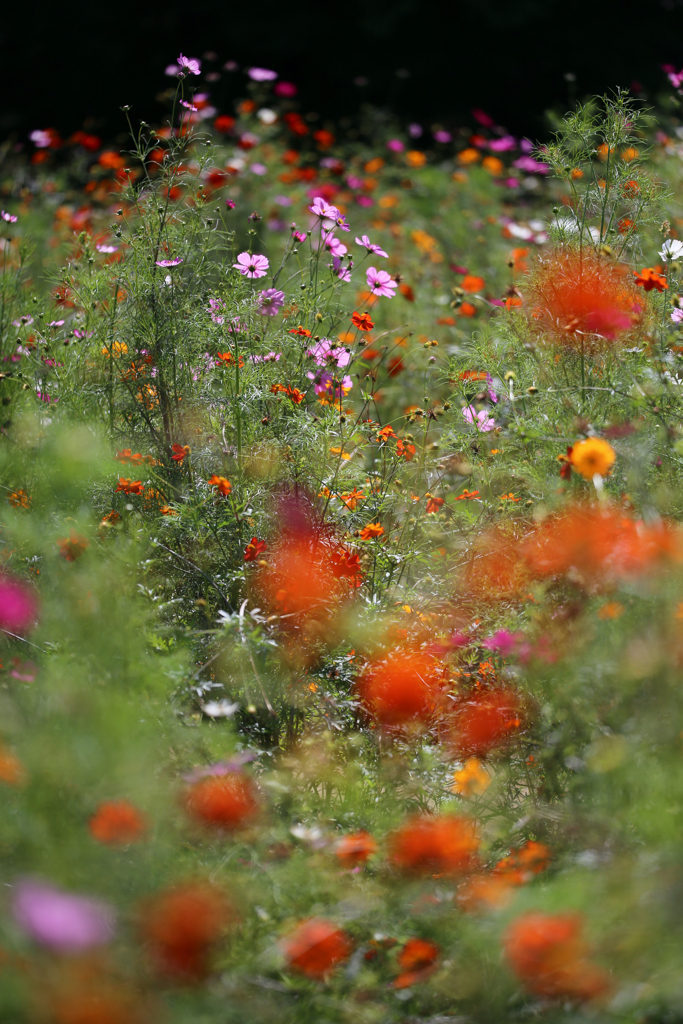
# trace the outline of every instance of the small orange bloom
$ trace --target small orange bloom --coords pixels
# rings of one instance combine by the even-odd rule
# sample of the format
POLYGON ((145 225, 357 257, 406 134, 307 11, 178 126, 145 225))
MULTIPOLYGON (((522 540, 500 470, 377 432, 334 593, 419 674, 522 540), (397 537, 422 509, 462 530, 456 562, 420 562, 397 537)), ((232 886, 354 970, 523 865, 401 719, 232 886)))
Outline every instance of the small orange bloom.
POLYGON ((572 449, 569 457, 571 464, 578 473, 586 479, 591 480, 596 474, 603 476, 608 474, 616 459, 616 453, 609 443, 603 439, 591 437, 583 441, 577 442, 572 449))
POLYGON ((477 311, 476 307, 470 302, 463 302, 458 311, 461 316, 468 317, 474 317, 477 311))
POLYGON ((247 545, 244 552, 244 561, 247 562, 256 560, 266 549, 267 546, 265 541, 260 540, 256 537, 252 537, 251 541, 247 545))
POLYGON ((31 500, 30 498, 23 489, 11 492, 8 496, 8 501, 11 506, 15 508, 22 508, 26 509, 30 508, 31 500))
POLYGON ((429 816, 425 815, 413 815, 390 838, 390 860, 400 870, 414 874, 432 874, 455 875, 472 868, 479 845, 474 823, 467 818, 456 815, 429 816))
POLYGON ((369 663, 360 674, 357 683, 357 689, 366 708, 383 725, 396 725, 427 718, 431 715, 438 700, 440 679, 439 667, 432 656, 422 650, 406 650, 394 651, 369 663))
POLYGON ((233 830, 241 827, 251 821, 257 814, 260 808, 254 785, 247 776, 239 772, 230 772, 224 775, 208 776, 191 785, 185 794, 184 803, 187 813, 202 823, 223 829, 233 830))
POLYGON ((23 766, 18 758, 9 750, 3 746, 0 746, 0 781, 10 785, 19 785, 24 781, 25 773, 23 766))
POLYGON ((587 947, 581 935, 583 921, 578 915, 569 913, 553 915, 537 912, 528 912, 512 922, 503 939, 504 948, 513 970, 528 989, 536 995, 587 1001, 605 994, 610 988, 609 978, 605 972, 590 962, 587 947))
POLYGON ((478 149, 471 147, 463 150, 459 153, 457 159, 460 164, 467 165, 479 162, 481 159, 481 155, 478 149))
POLYGON ((128 494, 141 495, 144 491, 144 484, 140 481, 133 481, 128 478, 119 478, 117 487, 115 493, 121 492, 128 494))
POLYGON ((103 516, 100 522, 100 526, 112 525, 120 520, 121 518, 120 514, 117 511, 113 510, 103 516))
POLYGON ((397 456, 404 458, 406 462, 411 461, 416 453, 416 446, 409 442, 400 439, 397 441, 396 452, 397 456))
POLYGON ((89 827, 92 836, 99 842, 110 845, 126 845, 140 840, 148 828, 142 814, 132 804, 125 800, 107 802, 100 804, 96 812, 90 820, 89 827))
POLYGON ((368 524, 359 531, 359 538, 362 540, 374 539, 382 536, 385 532, 383 527, 378 522, 373 524, 368 524))
POLYGON ((227 497, 231 493, 232 485, 225 477, 214 474, 207 481, 208 484, 216 488, 220 494, 227 497))
POLYGON ((427 501, 426 510, 427 514, 437 513, 445 503, 445 499, 431 496, 432 495, 427 495, 427 501))
POLYGON ((288 333, 291 333, 303 337, 309 338, 313 335, 311 331, 299 325, 296 329, 289 329, 288 333))
POLYGON ((391 425, 387 425, 378 432, 377 439, 378 442, 387 442, 390 438, 394 438, 397 436, 392 426, 391 425))
POLYGON ((491 156, 486 156, 482 162, 482 167, 493 175, 499 176, 503 174, 505 168, 503 163, 499 158, 491 156))
POLYGON ((365 861, 377 851, 378 847, 376 841, 369 833, 363 831, 342 837, 335 845, 335 854, 344 867, 351 868, 365 861))
POLYGON ((640 273, 634 272, 636 285, 644 288, 645 292, 655 289, 659 292, 667 290, 669 286, 665 276, 651 268, 643 268, 640 273))
POLYGON ((551 859, 551 852, 548 846, 542 843, 534 841, 528 841, 518 850, 514 851, 507 857, 498 862, 493 870, 496 875, 505 875, 514 885, 521 885, 531 880, 534 875, 542 873, 549 866, 551 859))
POLYGON ((631 162, 639 157, 639 152, 636 148, 632 147, 628 147, 624 149, 620 155, 622 160, 627 163, 631 162))
POLYGON ((485 287, 485 283, 484 279, 478 276, 468 274, 462 279, 460 287, 466 292, 473 293, 479 292, 485 287))
POLYGON ((170 455, 172 460, 181 463, 191 452, 190 446, 186 445, 173 444, 172 449, 174 454, 170 455))
POLYGON ((209 973, 211 951, 226 930, 234 915, 222 891, 209 883, 197 882, 166 890, 143 905, 141 916, 141 930, 160 969, 165 973, 191 980, 201 979, 209 973))
POLYGON ((352 315, 352 324, 361 331, 369 331, 373 329, 375 325, 368 312, 362 313, 354 312, 352 315))
POLYGON ((397 989, 403 989, 426 979, 434 972, 439 956, 439 947, 430 942, 416 937, 408 940, 398 955, 398 962, 402 972, 391 985, 397 989))
POLYGON ((635 180, 629 180, 622 185, 621 190, 623 195, 627 198, 635 198, 639 195, 641 190, 639 183, 635 180))
POLYGON ((159 508, 159 513, 165 516, 176 516, 180 514, 168 505, 164 505, 159 508))
POLYGON ((584 172, 579 168, 572 168, 570 175, 573 180, 581 180, 584 176, 584 172))
POLYGON ((349 510, 353 511, 357 508, 358 502, 366 499, 366 495, 355 487, 351 492, 342 494, 339 496, 340 500, 349 510))
POLYGON ((413 288, 404 282, 399 284, 399 291, 406 300, 410 302, 415 302, 415 294, 413 288))
POLYGON ((282 948, 290 968, 310 978, 322 980, 341 962, 349 958, 353 947, 350 939, 345 933, 326 920, 314 918, 303 922, 295 930, 282 940, 282 948))
POLYGON ((427 160, 426 154, 424 152, 416 150, 408 150, 405 155, 405 160, 407 165, 412 168, 418 168, 424 166, 427 160))
POLYGON ((68 562, 72 562, 82 555, 89 546, 89 542, 83 536, 79 535, 72 531, 70 537, 59 539, 57 543, 60 555, 68 562))
MULTIPOLYGON (((234 356, 229 352, 223 352, 225 353, 217 352, 217 358, 223 366, 229 366, 234 364, 235 362, 234 356)), ((239 367, 242 368, 244 367, 244 361, 242 355, 239 358, 239 367)))
POLYGON ((466 488, 464 488, 463 493, 459 496, 457 496, 455 500, 473 500, 479 498, 481 492, 477 491, 470 491, 466 488))

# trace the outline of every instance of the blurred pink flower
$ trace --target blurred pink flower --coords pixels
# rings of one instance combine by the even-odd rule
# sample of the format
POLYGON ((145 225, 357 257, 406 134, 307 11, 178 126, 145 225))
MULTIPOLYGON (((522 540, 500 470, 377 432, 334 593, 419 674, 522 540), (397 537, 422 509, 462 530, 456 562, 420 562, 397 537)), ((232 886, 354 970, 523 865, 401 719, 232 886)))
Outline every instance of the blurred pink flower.
POLYGON ((35 130, 30 133, 29 137, 36 147, 37 148, 47 148, 51 146, 52 141, 52 137, 49 131, 43 130, 35 130))
POLYGON ((306 233, 295 230, 292 233, 292 237, 300 243, 306 242, 306 233))
POLYGON ((683 309, 677 308, 672 311, 671 316, 671 320, 675 323, 679 323, 683 322, 683 309))
POLYGON ((513 149, 517 147, 517 141, 515 137, 511 135, 505 135, 500 138, 489 141, 489 149, 494 152, 505 152, 513 149))
POLYGON ((165 260, 155 261, 157 266, 164 268, 174 267, 178 265, 183 262, 183 258, 177 258, 170 260, 165 260))
POLYGON ((37 621, 38 607, 36 597, 28 588, 18 581, 7 577, 0 577, 0 629, 23 636, 37 621))
POLYGON ((234 201, 230 199, 226 199, 225 204, 226 208, 230 210, 235 209, 236 205, 234 201))
POLYGON ((260 304, 258 310, 261 315, 276 316, 285 303, 285 293, 279 290, 272 288, 263 291, 259 296, 260 304))
POLYGON ((417 138, 421 137, 423 133, 423 129, 421 125, 417 123, 411 123, 408 127, 408 133, 411 138, 417 138))
POLYGON ((45 883, 30 879, 18 881, 14 889, 12 912, 15 922, 33 939, 40 944, 65 953, 76 953, 94 946, 106 944, 113 938, 115 917, 113 909, 106 903, 92 898, 71 894, 45 883))
POLYGON ((250 254, 246 251, 238 255, 236 264, 233 264, 233 268, 238 269, 241 274, 249 278, 260 278, 265 276, 269 267, 269 260, 263 255, 250 254))
POLYGON ((379 244, 371 243, 367 235, 363 235, 363 236, 355 238, 356 243, 366 248, 370 253, 388 258, 388 254, 380 248, 379 244))
POLYGON ((196 75, 200 75, 201 62, 197 59, 186 58, 182 53, 178 57, 177 62, 181 70, 185 70, 189 73, 196 75))
POLYGON ((260 82, 271 81, 275 80, 278 76, 277 72, 268 69, 257 67, 250 67, 247 72, 248 76, 254 81, 260 82))
POLYGON ((506 657, 517 650, 520 644, 524 640, 524 636, 522 632, 511 633, 506 630, 499 630, 493 635, 482 642, 484 647, 497 652, 503 657, 506 657))
POLYGON ((369 267, 366 272, 366 276, 367 286, 372 293, 378 296, 382 296, 392 298, 395 294, 397 284, 386 271, 378 270, 373 267, 369 267))
POLYGON ((9 223, 16 223, 18 218, 17 219, 17 215, 13 215, 9 213, 4 210, 0 210, 0 217, 5 221, 9 223))
POLYGON ((434 133, 434 139, 436 142, 444 144, 452 141, 452 136, 450 132, 443 130, 439 130, 434 133))
POLYGON ((392 139, 387 142, 387 147, 390 151, 398 153, 403 151, 405 147, 403 142, 398 139, 392 139))
POLYGON ((493 417, 489 416, 488 411, 484 409, 477 412, 472 405, 466 407, 462 410, 465 421, 477 427, 477 429, 483 432, 487 432, 494 429, 496 425, 493 417))
POLYGON ((286 98, 290 98, 296 95, 298 91, 297 86, 293 83, 285 81, 281 81, 275 85, 274 90, 275 95, 286 98))
POLYGON ((315 374, 311 372, 307 372, 307 377, 314 381, 314 388, 316 395, 335 399, 339 400, 351 390, 353 386, 353 382, 351 377, 346 374, 343 378, 335 377, 329 370, 323 370, 315 374))

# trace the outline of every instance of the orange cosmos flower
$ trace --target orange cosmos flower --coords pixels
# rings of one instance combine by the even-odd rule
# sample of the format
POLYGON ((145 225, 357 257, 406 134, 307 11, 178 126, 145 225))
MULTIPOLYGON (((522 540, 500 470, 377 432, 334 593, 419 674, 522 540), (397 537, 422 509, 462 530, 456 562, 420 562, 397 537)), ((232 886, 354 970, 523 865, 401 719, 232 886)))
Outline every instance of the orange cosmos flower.
POLYGON ((397 456, 404 458, 406 462, 411 461, 416 453, 416 446, 409 442, 404 441, 402 438, 397 441, 396 452, 397 456))
POLYGON ((100 522, 100 526, 112 525, 120 520, 121 518, 120 514, 117 511, 113 510, 103 516, 100 522))
POLYGON ((363 703, 371 715, 384 725, 398 725, 419 719, 425 720, 432 714, 440 695, 441 673, 435 659, 425 651, 405 649, 394 651, 369 663, 362 671, 357 680, 357 689, 363 703))
POLYGON ((89 546, 89 542, 83 536, 79 535, 72 531, 70 537, 57 540, 60 556, 64 558, 67 562, 72 562, 79 558, 89 546))
POLYGON ((424 875, 456 875, 468 870, 474 865, 479 842, 473 821, 457 815, 430 816, 426 815, 413 815, 390 838, 390 860, 399 869, 408 873, 424 875))
POLYGON ((339 579, 344 578, 348 578, 352 585, 360 586, 362 573, 359 555, 346 549, 341 548, 330 553, 330 567, 334 576, 339 579))
POLYGON ((289 329, 288 333, 291 333, 302 337, 309 338, 312 336, 312 332, 300 325, 294 329, 289 329))
POLYGON ((455 500, 473 500, 479 498, 481 492, 477 491, 470 491, 464 487, 463 492, 460 496, 457 496, 455 500))
POLYGON ((428 941, 417 938, 408 940, 398 955, 398 962, 403 972, 392 983, 393 988, 402 989, 410 986, 418 982, 426 980, 435 970, 439 956, 439 947, 428 941))
MULTIPOLYGON (((235 360, 233 356, 230 352, 226 352, 222 353, 218 352, 217 354, 217 358, 223 366, 228 366, 234 364, 235 360)), ((244 363, 243 358, 241 355, 239 358, 239 367, 243 369, 244 363)))
POLYGON ((520 701, 519 695, 508 689, 499 689, 491 691, 477 691, 459 701, 456 705, 454 728, 450 740, 453 747, 460 753, 472 754, 479 757, 504 744, 517 732, 522 724, 520 701))
POLYGON ((214 474, 206 481, 210 486, 215 487, 220 494, 227 497, 231 493, 232 485, 225 477, 214 474))
POLYGON ((259 812, 260 806, 255 787, 251 780, 244 773, 234 771, 221 775, 207 776, 192 784, 188 789, 184 798, 185 809, 189 815, 204 824, 227 830, 238 829, 251 821, 259 812))
POLYGON ((487 531, 478 537, 463 572, 462 583, 463 590, 471 597, 486 600, 513 599, 528 591, 530 573, 521 556, 513 524, 505 524, 505 526, 487 531))
POLYGON ((339 496, 341 502, 353 512, 357 507, 358 502, 367 499, 363 492, 354 487, 353 491, 343 494, 339 496))
POLYGON ((375 325, 371 318, 370 314, 366 312, 362 313, 354 312, 352 315, 352 324, 361 331, 369 331, 373 329, 375 325))
POLYGON ((8 749, 0 744, 0 780, 6 784, 15 786, 20 784, 24 781, 25 773, 23 766, 19 759, 8 749))
POLYGON ((285 615, 301 615, 307 618, 321 614, 326 614, 330 606, 342 593, 332 554, 324 538, 315 531, 303 527, 301 531, 285 536, 272 550, 268 566, 259 573, 257 584, 263 599, 273 610, 285 615))
POLYGON ((265 541, 260 540, 256 537, 252 537, 251 541, 246 546, 244 554, 244 561, 247 562, 256 560, 266 549, 267 546, 265 541))
POLYGON ((373 524, 368 524, 359 531, 359 538, 362 540, 367 540, 381 537, 385 532, 383 527, 378 522, 373 524))
POLYGON ((640 273, 634 272, 636 285, 644 288, 645 292, 655 289, 659 292, 667 290, 669 286, 665 276, 652 268, 643 268, 640 273))
POLYGON ((605 972, 589 961, 587 947, 581 935, 583 925, 580 916, 571 913, 552 915, 539 912, 529 912, 514 920, 503 937, 505 952, 514 971, 527 988, 536 995, 589 1001, 605 994, 610 988, 609 979, 605 972))
POLYGON ((235 916, 221 889, 208 883, 196 882, 163 891, 143 906, 141 916, 141 930, 160 969, 165 973, 177 976, 182 980, 195 981, 204 978, 209 972, 210 953, 235 916))
POLYGON ((376 440, 379 442, 387 442, 390 438, 394 438, 397 436, 392 426, 388 425, 381 429, 378 433, 376 440))
POLYGON ((378 849, 377 843, 369 833, 362 831, 342 837, 335 845, 335 854, 344 867, 351 868, 368 860, 378 849))
POLYGON ((19 489, 9 494, 7 499, 10 505, 15 508, 21 508, 26 509, 30 508, 31 500, 30 498, 23 489, 19 489))
POLYGON ((514 885, 507 876, 479 874, 470 877, 459 888, 456 898, 458 907, 466 912, 473 912, 483 909, 498 909, 510 901, 514 885))
POLYGON ((410 302, 415 302, 415 294, 413 288, 404 282, 399 284, 399 291, 406 300, 410 302))
POLYGON ((148 829, 144 817, 132 804, 125 800, 107 802, 100 804, 96 812, 90 820, 89 827, 92 836, 99 842, 110 845, 126 845, 140 840, 148 829))
POLYGON ((128 478, 119 478, 117 487, 115 493, 121 492, 128 494, 141 495, 144 491, 144 484, 140 481, 133 481, 128 478))
POLYGON ((557 341, 571 345, 590 337, 594 346, 596 337, 613 341, 631 328, 635 315, 639 309, 638 297, 622 266, 587 249, 580 253, 565 249, 558 249, 539 261, 535 272, 530 279, 528 295, 532 318, 538 328, 547 332, 557 341))
POLYGON ((470 757, 462 768, 454 772, 452 790, 459 795, 467 798, 485 792, 491 782, 491 777, 477 757, 470 757))
POLYGON ((290 968, 310 978, 322 980, 340 963, 349 957, 353 948, 350 938, 341 930, 337 928, 330 922, 323 919, 315 918, 303 922, 281 942, 281 946, 290 968))
POLYGON ((174 454, 171 455, 171 459, 179 463, 183 461, 191 452, 191 449, 189 445, 182 446, 178 444, 173 444, 172 449, 174 454))
POLYGON ((569 457, 571 464, 582 477, 591 480, 597 474, 601 476, 607 475, 616 459, 616 453, 609 443, 601 439, 593 437, 576 443, 571 450, 569 457))
POLYGON ((518 850, 514 851, 495 865, 494 874, 503 875, 510 880, 512 884, 521 885, 531 880, 533 876, 546 870, 551 860, 551 851, 545 844, 534 841, 528 841, 518 850))
POLYGON ((483 278, 475 275, 468 274, 463 277, 460 286, 465 292, 474 293, 481 291, 485 286, 485 282, 483 278))
POLYGON ((427 499, 426 512, 429 514, 438 512, 445 503, 445 499, 432 496, 431 494, 426 495, 427 499))

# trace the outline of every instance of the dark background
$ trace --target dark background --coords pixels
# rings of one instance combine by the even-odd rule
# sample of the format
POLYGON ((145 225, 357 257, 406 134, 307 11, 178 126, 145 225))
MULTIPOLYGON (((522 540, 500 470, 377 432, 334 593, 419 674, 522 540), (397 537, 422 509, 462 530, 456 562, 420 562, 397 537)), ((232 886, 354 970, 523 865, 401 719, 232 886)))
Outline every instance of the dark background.
MULTIPOLYGON (((481 107, 514 132, 540 138, 545 134, 544 109, 566 110, 573 98, 632 84, 651 101, 665 85, 661 63, 683 66, 683 0, 447 0, 440 6, 425 0, 346 0, 323 4, 309 0, 160 0, 135 4, 100 0, 83 3, 17 3, 6 3, 0 21, 0 65, 3 81, 0 103, 0 136, 24 141, 31 129, 53 127, 66 134, 82 126, 110 138, 125 129, 119 106, 130 102, 137 117, 155 121, 164 111, 154 97, 172 83, 163 70, 179 53, 199 57, 212 50, 218 58, 203 64, 218 71, 227 60, 271 68, 298 85, 302 112, 318 111, 323 119, 352 116, 367 102, 390 108, 405 122, 411 120, 452 126, 472 123, 470 108, 481 107)), ((221 72, 222 79, 209 87, 220 112, 232 112, 231 100, 246 93, 243 72, 221 72)))

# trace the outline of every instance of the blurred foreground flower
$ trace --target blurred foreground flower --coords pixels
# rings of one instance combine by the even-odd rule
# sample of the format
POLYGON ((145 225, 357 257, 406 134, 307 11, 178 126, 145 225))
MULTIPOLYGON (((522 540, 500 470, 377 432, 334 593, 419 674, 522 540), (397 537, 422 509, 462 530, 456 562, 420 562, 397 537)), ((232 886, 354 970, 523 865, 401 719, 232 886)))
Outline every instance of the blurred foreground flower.
POLYGON ((234 918, 234 913, 221 889, 209 883, 191 882, 161 892, 143 905, 140 923, 141 934, 147 939, 154 959, 162 972, 176 976, 179 980, 192 981, 200 980, 209 973, 211 952, 234 918))
POLYGON ((104 802, 100 805, 88 824, 92 836, 99 842, 110 845, 127 845, 143 838, 147 828, 146 822, 142 815, 132 804, 125 800, 104 802))
POLYGON ((442 677, 435 659, 424 650, 396 650, 371 661, 361 673, 357 682, 357 690, 369 714, 385 725, 400 725, 429 718, 436 708, 440 695, 439 685, 442 677))
POLYGON ((390 860, 397 868, 408 873, 421 874, 456 875, 472 868, 475 864, 479 842, 474 823, 467 818, 455 815, 428 816, 416 815, 409 818, 390 838, 390 860))
POLYGON ((314 918, 300 924, 295 930, 282 940, 281 947, 290 967, 310 978, 322 980, 341 962, 347 959, 353 950, 350 938, 345 933, 326 920, 314 918))
POLYGON ((583 925, 580 916, 573 914, 550 915, 540 912, 530 912, 515 920, 508 929, 503 940, 505 951, 514 971, 527 988, 536 995, 586 1001, 605 994, 609 991, 610 984, 607 973, 589 961, 587 946, 581 935, 583 925))
POLYGON ((208 776, 192 784, 184 796, 184 806, 189 815, 203 824, 230 830, 237 829, 252 820, 260 810, 260 804, 255 786, 249 777, 239 772, 226 772, 225 774, 208 776))
POLYGON ((25 879, 15 884, 12 909, 15 921, 30 937, 40 944, 62 953, 77 953, 94 946, 99 946, 107 943, 113 938, 115 916, 112 908, 104 902, 84 896, 69 893, 37 880, 25 879))
POLYGON ((360 832, 347 835, 338 840, 335 846, 334 851, 338 859, 344 867, 351 868, 363 863, 378 850, 378 846, 373 837, 368 832, 360 832))
POLYGON ((439 948, 435 944, 419 938, 413 938, 406 942, 398 957, 398 962, 403 972, 393 981, 392 986, 397 989, 402 989, 410 986, 418 982, 426 980, 435 970, 439 956, 439 948))
POLYGON ((0 577, 0 629, 7 632, 22 635, 27 632, 36 624, 38 613, 38 600, 31 590, 20 582, 9 577, 0 577))

